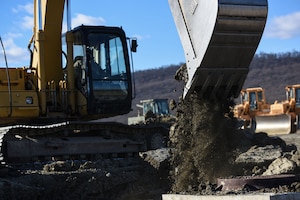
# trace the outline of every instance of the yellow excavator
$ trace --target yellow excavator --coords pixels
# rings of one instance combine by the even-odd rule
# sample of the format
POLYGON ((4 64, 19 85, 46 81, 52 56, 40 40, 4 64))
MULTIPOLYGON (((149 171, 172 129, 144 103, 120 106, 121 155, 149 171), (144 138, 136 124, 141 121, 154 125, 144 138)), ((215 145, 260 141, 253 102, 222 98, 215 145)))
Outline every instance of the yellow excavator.
POLYGON ((240 95, 241 99, 241 103, 235 106, 234 111, 234 116, 239 119, 243 119, 243 127, 250 128, 256 132, 265 132, 270 135, 280 135, 294 133, 299 129, 300 102, 300 85, 298 84, 296 85, 289 85, 285 87, 286 95, 286 100, 280 102, 276 101, 272 104, 267 103, 265 96, 264 89, 259 87, 257 88, 249 88, 242 90, 240 95))
MULTIPOLYGON (((0 132, 2 161, 7 163, 24 162, 54 158, 64 158, 105 155, 123 156, 137 153, 141 151, 156 148, 149 146, 153 133, 157 141, 157 131, 163 135, 165 130, 158 127, 133 126, 111 122, 96 122, 91 120, 125 114, 131 111, 131 105, 134 89, 129 57, 130 51, 135 51, 137 46, 136 40, 128 40, 121 27, 93 26, 83 25, 69 30, 62 35, 62 26, 64 7, 69 4, 63 0, 34 0, 34 20, 33 35, 28 46, 31 52, 31 60, 29 68, 1 68, 0 79, 0 116, 3 127, 0 132)), ((191 1, 185 0, 179 1, 169 0, 170 7, 185 53, 188 78, 184 90, 183 96, 188 95, 197 89, 203 98, 212 99, 230 99, 238 96, 248 72, 250 63, 254 55, 262 35, 266 22, 268 6, 267 0, 255 0, 251 1, 237 0, 197 0, 191 1)))

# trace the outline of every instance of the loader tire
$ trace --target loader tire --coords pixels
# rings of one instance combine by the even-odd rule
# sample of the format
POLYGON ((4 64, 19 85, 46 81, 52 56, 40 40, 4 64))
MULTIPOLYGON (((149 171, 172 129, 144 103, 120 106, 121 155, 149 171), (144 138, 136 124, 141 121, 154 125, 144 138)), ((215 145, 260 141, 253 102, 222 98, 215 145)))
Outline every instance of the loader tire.
POLYGON ((291 129, 291 133, 296 133, 297 131, 300 127, 299 115, 296 115, 295 119, 292 119, 291 129))

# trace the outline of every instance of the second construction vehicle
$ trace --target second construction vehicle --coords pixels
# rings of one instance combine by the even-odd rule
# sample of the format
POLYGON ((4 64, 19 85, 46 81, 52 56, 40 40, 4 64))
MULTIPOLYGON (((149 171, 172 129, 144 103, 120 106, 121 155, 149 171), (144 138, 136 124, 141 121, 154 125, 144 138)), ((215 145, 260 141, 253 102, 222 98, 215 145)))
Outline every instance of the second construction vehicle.
POLYGON ((286 100, 280 102, 276 101, 272 104, 267 104, 264 91, 262 88, 248 88, 241 91, 241 104, 235 106, 234 111, 235 117, 239 119, 243 119, 244 123, 244 127, 252 128, 255 132, 265 132, 271 135, 276 135, 294 133, 299 129, 300 102, 300 84, 296 85, 289 85, 285 87, 286 93, 286 100))
MULTIPOLYGON (((168 133, 171 125, 176 122, 176 117, 170 112, 168 99, 145 99, 147 100, 142 100, 141 99, 140 104, 135 105, 139 108, 142 109, 142 115, 140 114, 140 110, 138 110, 138 115, 134 117, 129 117, 128 120, 128 125, 142 127, 148 127, 151 129, 152 126, 159 127, 161 127, 161 131, 164 129, 168 133)), ((167 136, 168 135, 163 132, 157 132, 150 137, 152 138, 147 141, 151 143, 148 145, 154 148, 163 147, 167 147, 168 141, 169 141, 167 136)))
POLYGON ((144 100, 140 100, 140 104, 137 104, 137 107, 142 109, 142 115, 140 115, 140 111, 138 109, 138 116, 134 117, 129 117, 128 120, 128 125, 144 124, 155 123, 170 123, 175 122, 175 116, 172 116, 170 112, 169 106, 168 99, 148 99, 144 100))

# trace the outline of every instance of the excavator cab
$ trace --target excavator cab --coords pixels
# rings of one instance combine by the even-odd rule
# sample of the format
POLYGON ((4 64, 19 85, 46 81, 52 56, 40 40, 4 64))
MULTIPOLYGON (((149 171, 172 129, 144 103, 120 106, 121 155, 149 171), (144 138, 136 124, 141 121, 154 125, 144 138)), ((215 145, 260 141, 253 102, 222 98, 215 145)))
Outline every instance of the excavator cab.
POLYGON ((80 26, 72 30, 74 40, 73 43, 73 56, 75 80, 75 87, 79 92, 79 101, 87 101, 87 111, 88 115, 98 115, 113 116, 127 113, 131 110, 132 90, 132 83, 129 56, 128 55, 127 40, 124 31, 118 27, 92 26, 80 26))
POLYGON ((252 88, 249 88, 241 90, 240 95, 240 100, 241 100, 240 104, 235 105, 233 112, 234 112, 234 117, 243 122, 244 123, 239 123, 238 126, 252 128, 250 129, 255 129, 255 125, 253 120, 252 119, 259 114, 270 112, 270 106, 271 105, 266 102, 265 93, 264 89, 260 87, 256 87, 252 88))
MULTIPOLYGON (((299 117, 300 111, 300 86, 299 84, 297 85, 292 85, 286 86, 285 90, 286 90, 286 99, 289 105, 289 112, 294 112, 298 119, 299 117)), ((299 120, 297 119, 297 120, 298 122, 299 120)))
MULTIPOLYGON (((290 86, 287 86, 286 89, 286 93, 287 101, 291 102, 292 101, 296 102, 295 103, 294 107, 296 108, 294 109, 300 109, 300 85, 294 85, 290 86)), ((292 102, 291 104, 293 104, 292 102)))
POLYGON ((149 100, 143 100, 141 101, 143 109, 143 115, 146 115, 150 110, 154 115, 161 116, 165 115, 166 116, 170 114, 168 102, 168 99, 151 99, 149 100))
POLYGON ((296 108, 300 109, 300 88, 296 88, 295 92, 296 100, 296 108))
POLYGON ((262 91, 250 91, 249 94, 250 110, 252 111, 256 111, 258 108, 258 103, 261 103, 263 100, 263 95, 262 91))
POLYGON ((142 100, 141 99, 140 104, 135 105, 139 108, 142 109, 142 114, 141 116, 139 111, 138 114, 138 116, 128 118, 128 125, 141 124, 146 123, 147 119, 151 118, 168 117, 171 115, 168 102, 168 99, 145 99, 147 100, 142 100))
POLYGON ((255 114, 257 112, 265 112, 265 110, 269 111, 269 106, 266 102, 264 91, 264 89, 260 87, 256 87, 258 88, 249 88, 245 89, 240 92, 241 104, 240 104, 243 109, 247 114, 251 113, 255 114))

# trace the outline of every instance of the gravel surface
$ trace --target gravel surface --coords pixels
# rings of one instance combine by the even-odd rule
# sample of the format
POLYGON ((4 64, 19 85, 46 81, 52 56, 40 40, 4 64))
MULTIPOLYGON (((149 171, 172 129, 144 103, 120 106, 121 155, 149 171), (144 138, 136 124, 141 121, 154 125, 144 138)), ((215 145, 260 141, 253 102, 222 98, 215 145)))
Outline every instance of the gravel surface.
MULTIPOLYGON (((217 178, 226 178, 248 176, 248 177, 284 174, 299 174, 299 155, 297 148, 300 143, 296 138, 300 137, 296 134, 292 134, 282 137, 270 137, 265 133, 254 133, 249 130, 236 130, 236 121, 231 117, 230 108, 233 104, 215 101, 208 101, 198 96, 199 94, 195 93, 181 101, 177 109, 178 117, 177 123, 171 128, 170 135, 171 144, 174 150, 171 163, 172 193, 187 194, 217 194, 222 193, 221 188, 217 183, 217 178)), ((272 190, 280 192, 298 191, 297 187, 287 186, 273 189, 266 186, 265 192, 272 190)), ((298 183, 293 183, 293 186, 298 186, 298 183)))
MULTIPOLYGON (((161 199, 161 194, 165 193, 169 190, 168 171, 165 172, 156 165, 157 168, 153 167, 147 162, 140 158, 128 158, 126 159, 108 159, 91 162, 92 161, 58 161, 45 164, 36 164, 35 168, 43 168, 41 169, 33 169, 33 166, 27 169, 20 170, 4 167, 0 170, 1 175, 0 184, 0 199, 74 199, 161 199)), ((159 151, 164 155, 164 150, 159 151)), ((168 153, 167 149, 165 152, 168 153)))
MULTIPOLYGON (((110 199, 147 199, 160 200, 162 194, 167 193, 196 194, 194 195, 209 194, 216 194, 233 193, 228 191, 224 192, 220 191, 216 184, 216 180, 208 181, 201 181, 195 184, 194 179, 198 180, 196 175, 186 176, 191 178, 193 185, 189 182, 185 182, 188 186, 180 191, 172 191, 174 188, 174 177, 170 178, 170 174, 175 172, 169 168, 169 159, 173 151, 170 149, 166 148, 147 152, 141 152, 140 157, 121 159, 106 159, 94 161, 62 161, 50 162, 46 164, 36 163, 34 165, 26 166, 22 170, 3 166, 0 170, 0 199, 110 199)), ((286 145, 284 141, 281 141, 281 147, 278 143, 279 138, 269 138, 265 135, 264 137, 270 140, 268 145, 253 144, 248 149, 241 152, 236 151, 231 153, 237 156, 231 161, 233 172, 228 176, 219 176, 222 177, 230 177, 234 175, 249 175, 253 176, 281 174, 285 173, 294 174, 298 174, 300 167, 300 154, 297 150, 294 145, 286 145), (272 140, 275 144, 269 144, 272 140)), ((277 192, 300 191, 300 183, 294 183, 287 186, 283 186, 279 188, 268 188, 259 191, 266 192, 277 192)), ((298 141, 291 139, 299 136, 294 134, 283 137, 298 143, 298 141)), ((263 136, 253 135, 251 141, 255 141, 257 137, 261 138, 263 136)), ((209 172, 213 166, 211 166, 203 172, 209 172)))

